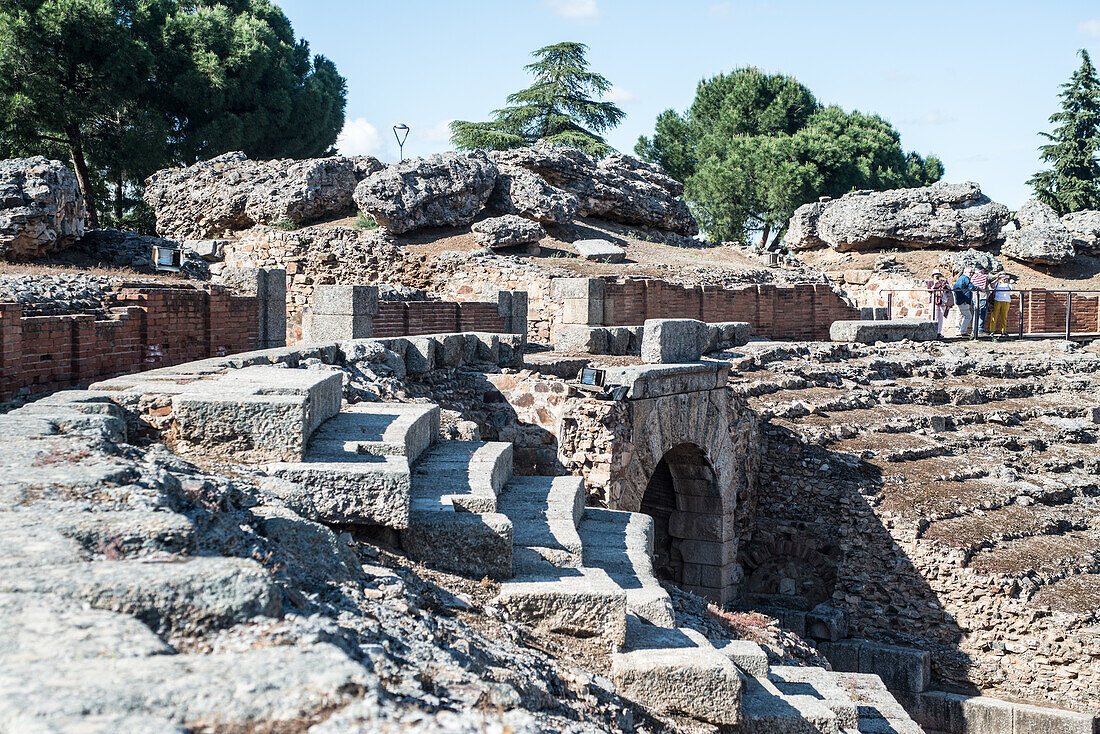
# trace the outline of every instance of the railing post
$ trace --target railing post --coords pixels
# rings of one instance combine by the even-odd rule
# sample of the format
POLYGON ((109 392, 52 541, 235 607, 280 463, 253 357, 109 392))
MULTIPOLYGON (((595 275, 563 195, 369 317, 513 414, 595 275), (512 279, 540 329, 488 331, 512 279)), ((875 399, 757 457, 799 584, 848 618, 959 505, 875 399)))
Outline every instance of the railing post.
POLYGON ((1072 291, 1067 291, 1066 316, 1066 323, 1065 327, 1066 333, 1065 337, 1067 341, 1070 340, 1071 332, 1071 319, 1072 297, 1072 291))
POLYGON ((893 316, 892 312, 893 292, 888 290, 887 297, 887 319, 892 320, 893 316))
POLYGON ((1018 332, 1019 338, 1022 338, 1024 334, 1024 291, 1019 291, 1019 307, 1018 322, 1019 320, 1018 332))

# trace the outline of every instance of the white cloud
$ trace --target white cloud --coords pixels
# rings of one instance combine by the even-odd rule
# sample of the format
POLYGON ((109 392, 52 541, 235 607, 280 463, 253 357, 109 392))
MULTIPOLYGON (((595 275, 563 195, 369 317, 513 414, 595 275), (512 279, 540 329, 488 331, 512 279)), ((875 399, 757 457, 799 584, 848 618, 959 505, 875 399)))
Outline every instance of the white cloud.
POLYGON ((595 0, 546 0, 547 4, 551 7, 556 14, 569 20, 590 21, 597 19, 602 15, 595 0))
POLYGON ((639 99, 638 95, 628 90, 618 86, 613 86, 604 96, 605 100, 615 103, 616 105, 629 103, 639 99))
POLYGON ((443 143, 449 143, 451 136, 450 124, 453 120, 448 119, 439 122, 427 128, 418 134, 415 130, 409 134, 416 134, 419 140, 426 143, 436 144, 443 143))
POLYGON ((937 110, 926 113, 920 117, 904 120, 905 124, 931 126, 952 124, 957 121, 957 117, 937 110))
POLYGON ((1090 20, 1077 24, 1077 31, 1082 34, 1096 39, 1100 39, 1100 19, 1090 19, 1090 20))
POLYGON ((733 3, 728 1, 715 3, 709 6, 708 12, 711 16, 718 17, 728 17, 731 15, 733 8, 733 3))
POLYGON ((378 130, 364 118, 356 118, 347 121, 336 142, 336 148, 340 154, 349 156, 354 155, 372 155, 378 157, 389 156, 389 146, 384 143, 378 130))

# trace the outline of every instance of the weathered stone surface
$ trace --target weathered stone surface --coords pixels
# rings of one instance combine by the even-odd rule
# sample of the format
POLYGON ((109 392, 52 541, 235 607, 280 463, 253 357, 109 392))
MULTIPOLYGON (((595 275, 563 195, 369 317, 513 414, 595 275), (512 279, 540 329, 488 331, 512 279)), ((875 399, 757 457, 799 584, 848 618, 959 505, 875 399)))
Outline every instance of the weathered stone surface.
POLYGON ((586 239, 576 241, 572 243, 579 256, 586 260, 615 263, 624 261, 626 251, 621 247, 603 239, 586 239))
POLYGON ((952 184, 939 182, 927 187, 882 191, 855 191, 835 200, 802 205, 792 218, 786 242, 791 249, 800 250, 825 244, 838 250, 902 247, 915 249, 933 247, 963 249, 991 244, 999 237, 1000 230, 1010 218, 1007 208, 988 199, 975 183, 952 184))
POLYGON ((1075 253, 1071 234, 1052 208, 1036 199, 1026 201, 1016 215, 1017 229, 1007 232, 1001 251, 1003 255, 1025 262, 1048 265, 1058 265, 1073 259, 1075 253))
POLYGON ((1081 252, 1096 253, 1100 247, 1100 211, 1092 210, 1085 210, 1064 215, 1061 220, 1062 224, 1069 230, 1075 252, 1081 252))
POLYGON ((916 341, 928 341, 936 339, 938 335, 938 327, 936 322, 919 319, 893 319, 876 321, 834 321, 830 327, 830 340, 837 342, 856 342, 870 344, 881 341, 887 342, 905 339, 916 341))
POLYGON ((476 223, 471 226, 476 242, 487 247, 502 247, 536 242, 544 236, 545 232, 540 224, 514 214, 507 214, 502 216, 489 218, 476 223))
POLYGON ((647 319, 644 325, 641 348, 641 356, 643 361, 650 364, 674 364, 698 362, 706 346, 709 334, 707 324, 692 319, 647 319))
POLYGON ((426 227, 466 225, 472 221, 485 204, 496 182, 497 168, 482 151, 452 152, 404 161, 369 176, 356 186, 354 198, 360 210, 373 216, 376 221, 393 233, 398 234, 426 227))
POLYGON ((939 265, 958 276, 966 267, 983 268, 989 273, 1001 272, 1005 268, 999 259, 991 254, 974 249, 970 249, 962 252, 951 252, 942 254, 939 259, 939 265))
POLYGON ((67 248, 83 236, 86 212, 76 177, 63 163, 38 156, 31 158, 0 160, 0 258, 13 260, 33 258, 67 248))
POLYGON ((497 180, 486 207, 501 214, 514 214, 545 223, 567 223, 575 217, 580 207, 580 203, 576 196, 549 184, 540 176, 526 169, 512 166, 500 166, 497 180))
POLYGON ((580 200, 579 216, 591 216, 628 224, 647 226, 691 236, 698 233, 698 228, 686 204, 679 197, 683 187, 656 166, 625 155, 614 154, 596 163, 579 149, 540 143, 535 146, 491 153, 491 159, 500 166, 524 168, 539 175, 552 185, 576 196, 580 200))
POLYGON ((359 160, 340 157, 300 160, 253 161, 242 152, 233 152, 184 168, 164 169, 146 179, 145 201, 155 210, 158 233, 178 240, 215 238, 229 231, 246 229, 254 225, 287 222, 294 224, 335 216, 345 216, 355 212, 352 195, 362 171, 372 167, 359 160))

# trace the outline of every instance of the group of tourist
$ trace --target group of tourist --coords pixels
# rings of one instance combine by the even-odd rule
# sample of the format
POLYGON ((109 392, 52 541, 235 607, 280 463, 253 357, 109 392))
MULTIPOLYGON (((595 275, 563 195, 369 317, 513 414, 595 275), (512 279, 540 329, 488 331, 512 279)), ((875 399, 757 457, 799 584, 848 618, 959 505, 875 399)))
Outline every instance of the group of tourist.
POLYGON ((1011 298, 1012 285, 1016 277, 1006 272, 989 274, 984 267, 966 267, 952 286, 940 270, 934 270, 927 284, 932 296, 934 314, 942 337, 945 319, 953 308, 957 311, 956 322, 959 336, 974 336, 973 325, 977 317, 978 333, 987 333, 996 338, 1007 335, 1008 314, 1011 298))

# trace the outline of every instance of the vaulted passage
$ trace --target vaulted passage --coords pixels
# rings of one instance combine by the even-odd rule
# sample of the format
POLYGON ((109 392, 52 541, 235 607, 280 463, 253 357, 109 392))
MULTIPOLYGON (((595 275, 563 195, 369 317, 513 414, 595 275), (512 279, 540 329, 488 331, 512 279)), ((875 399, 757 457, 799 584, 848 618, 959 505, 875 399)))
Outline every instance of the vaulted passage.
POLYGON ((674 447, 661 458, 647 483, 639 511, 654 517, 654 570, 658 578, 689 588, 707 587, 717 590, 723 588, 723 545, 724 541, 722 503, 713 468, 700 447, 694 444, 684 443, 674 447))

